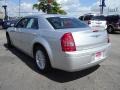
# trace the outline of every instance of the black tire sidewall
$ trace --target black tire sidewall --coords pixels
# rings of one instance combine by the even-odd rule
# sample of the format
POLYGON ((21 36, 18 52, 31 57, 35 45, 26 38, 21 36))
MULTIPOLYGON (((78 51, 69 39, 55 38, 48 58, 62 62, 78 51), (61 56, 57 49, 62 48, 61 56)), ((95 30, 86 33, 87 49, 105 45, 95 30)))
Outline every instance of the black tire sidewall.
POLYGON ((38 46, 35 50, 34 59, 38 68, 42 73, 45 73, 49 71, 50 69, 51 71, 51 67, 49 58, 46 52, 43 48, 39 47, 38 46), (36 53, 39 49, 43 54, 45 57, 45 68, 44 69, 40 69, 38 65, 37 65, 36 58, 36 53))
POLYGON ((110 33, 113 33, 114 32, 114 28, 111 26, 109 26, 107 30, 109 34, 110 33), (111 29, 111 30, 110 31, 110 29, 111 29))

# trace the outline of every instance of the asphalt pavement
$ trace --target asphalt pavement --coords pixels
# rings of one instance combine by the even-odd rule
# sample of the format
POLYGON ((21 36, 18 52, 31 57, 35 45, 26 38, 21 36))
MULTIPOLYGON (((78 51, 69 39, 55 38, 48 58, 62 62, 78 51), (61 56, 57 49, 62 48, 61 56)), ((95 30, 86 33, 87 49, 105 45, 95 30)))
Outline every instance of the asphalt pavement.
POLYGON ((71 73, 58 70, 55 69, 50 72, 46 74, 42 74, 37 68, 33 59, 23 53, 17 49, 15 48, 8 48, 6 44, 5 31, 6 30, 0 30, 0 90, 120 90, 120 33, 111 34, 110 37, 110 38, 112 45, 110 55, 107 60, 101 63, 101 64, 86 70, 71 73))

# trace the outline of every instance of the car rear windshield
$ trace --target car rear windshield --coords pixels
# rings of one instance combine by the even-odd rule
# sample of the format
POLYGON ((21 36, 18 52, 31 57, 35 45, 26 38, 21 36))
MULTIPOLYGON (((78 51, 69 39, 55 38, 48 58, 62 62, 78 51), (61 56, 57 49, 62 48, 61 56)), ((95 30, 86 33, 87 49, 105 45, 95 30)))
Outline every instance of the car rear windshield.
POLYGON ((49 22, 54 28, 55 29, 62 29, 75 28, 84 28, 89 26, 87 25, 79 20, 80 19, 74 18, 67 18, 53 17, 49 17, 51 18, 47 18, 47 19, 49 22))
POLYGON ((104 16, 93 16, 92 20, 106 20, 104 16))

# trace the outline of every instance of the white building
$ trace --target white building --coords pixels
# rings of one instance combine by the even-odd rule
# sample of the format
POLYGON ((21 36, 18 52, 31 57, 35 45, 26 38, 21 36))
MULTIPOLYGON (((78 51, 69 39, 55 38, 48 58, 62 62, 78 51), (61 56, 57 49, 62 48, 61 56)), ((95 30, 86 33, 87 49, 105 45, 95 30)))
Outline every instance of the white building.
POLYGON ((120 8, 119 7, 111 8, 113 7, 109 7, 107 8, 106 9, 106 14, 108 15, 112 15, 119 14, 120 16, 120 8))
POLYGON ((4 17, 3 9, 0 7, 0 19, 3 19, 4 17))

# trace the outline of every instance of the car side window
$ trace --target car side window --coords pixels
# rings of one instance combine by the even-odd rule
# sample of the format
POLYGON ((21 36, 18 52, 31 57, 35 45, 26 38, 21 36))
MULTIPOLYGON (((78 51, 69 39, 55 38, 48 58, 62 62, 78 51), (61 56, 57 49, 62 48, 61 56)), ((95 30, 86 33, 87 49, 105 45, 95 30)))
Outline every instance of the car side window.
POLYGON ((86 21, 91 20, 93 16, 92 15, 88 15, 84 17, 84 21, 86 21))
POLYGON ((16 28, 26 28, 26 26, 29 20, 28 18, 24 18, 22 19, 17 23, 16 28))
POLYGON ((79 19, 83 21, 84 20, 84 16, 80 16, 79 19))
POLYGON ((36 18, 30 18, 26 26, 27 29, 38 29, 39 28, 38 23, 38 19, 36 18))

